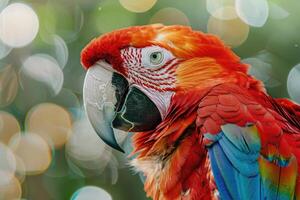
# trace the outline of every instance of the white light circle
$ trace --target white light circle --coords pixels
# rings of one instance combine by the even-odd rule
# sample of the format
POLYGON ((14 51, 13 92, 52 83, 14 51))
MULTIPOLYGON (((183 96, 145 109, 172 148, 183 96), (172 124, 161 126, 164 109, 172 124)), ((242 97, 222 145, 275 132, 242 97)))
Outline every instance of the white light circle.
POLYGON ((33 41, 37 34, 39 29, 39 22, 38 17, 32 8, 22 3, 13 3, 6 7, 0 14, 0 38, 2 42, 12 47, 22 47, 28 44, 33 41))
POLYGON ((246 23, 251 26, 257 27, 261 27, 266 23, 269 13, 269 8, 268 4, 266 0, 236 0, 236 1, 235 5, 238 16, 246 23))
POLYGON ((267 63, 264 62, 257 58, 247 58, 242 60, 243 63, 246 63, 250 65, 249 74, 262 81, 265 83, 271 78, 270 75, 272 71, 272 67, 271 64, 267 63))
MULTIPOLYGON (((59 93, 63 85, 64 76, 62 70, 56 60, 52 57, 46 54, 36 54, 27 58, 23 63, 23 65, 20 71, 20 74, 25 74, 26 76, 38 81, 42 82, 49 86, 55 96, 59 93)), ((22 85, 22 79, 21 81, 21 87, 22 85)))
POLYGON ((110 194, 108 192, 101 188, 94 186, 88 186, 81 188, 75 192, 71 198, 71 200, 92 200, 90 199, 97 200, 112 200, 112 198, 110 194))
POLYGON ((42 35, 43 39, 47 44, 51 45, 53 54, 61 68, 63 69, 67 63, 68 61, 69 56, 69 52, 67 44, 65 40, 60 36, 56 34, 51 34, 53 35, 45 35, 47 36, 42 35))
POLYGON ((263 59, 262 56, 266 56, 267 55, 260 54, 260 56, 247 58, 242 60, 243 63, 246 63, 250 65, 249 68, 250 66, 248 73, 253 76, 257 79, 261 80, 267 88, 271 88, 279 86, 281 83, 274 77, 272 65, 263 59))
POLYGON ((300 103, 300 92, 299 88, 300 84, 300 64, 299 64, 294 67, 293 67, 289 73, 287 80, 287 89, 289 94, 292 99, 298 103, 300 103))
POLYGON ((102 141, 94 130, 87 118, 83 118, 83 119, 76 121, 73 126, 73 133, 68 141, 66 145, 66 152, 69 158, 78 165, 86 169, 97 169, 98 173, 102 172, 109 162, 112 157, 111 149, 107 148, 107 145, 102 141))
POLYGON ((233 19, 237 17, 237 15, 233 15, 232 16, 233 12, 227 12, 228 9, 232 9, 234 5, 234 0, 206 0, 206 7, 208 12, 213 16, 219 19, 223 19, 224 20, 229 19, 233 19))

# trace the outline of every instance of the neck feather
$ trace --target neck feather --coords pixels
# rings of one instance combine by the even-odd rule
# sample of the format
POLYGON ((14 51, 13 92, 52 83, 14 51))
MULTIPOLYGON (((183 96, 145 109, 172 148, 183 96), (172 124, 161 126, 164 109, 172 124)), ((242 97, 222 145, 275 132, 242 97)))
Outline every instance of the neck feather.
MULTIPOLYGON (((155 130, 147 132, 137 133, 133 136, 133 140, 134 150, 132 154, 137 154, 137 157, 131 162, 132 166, 143 173, 146 178, 145 183, 145 188, 146 194, 156 200, 191 199, 218 199, 218 194, 210 167, 210 163, 208 157, 207 152, 202 142, 202 136, 195 124, 198 106, 201 100, 211 89, 200 90, 195 88, 194 90, 189 90, 177 91, 172 98, 170 107, 164 120, 155 130)), ((249 90, 258 91, 263 91, 262 83, 247 76, 241 76, 240 80, 241 86, 249 90)))
POLYGON ((138 154, 136 158, 131 163, 137 170, 142 172, 146 178, 145 183, 145 190, 148 196, 150 196, 155 200, 183 199, 189 197, 196 197, 193 199, 201 199, 200 196, 204 194, 209 196, 211 200, 214 197, 215 187, 211 172, 206 150, 202 143, 202 139, 195 125, 197 113, 198 104, 205 93, 205 91, 194 92, 184 92, 184 94, 178 94, 173 97, 169 113, 163 122, 155 130, 141 133, 137 133, 133 136, 134 152, 138 154), (206 192, 210 188, 211 193, 206 192))

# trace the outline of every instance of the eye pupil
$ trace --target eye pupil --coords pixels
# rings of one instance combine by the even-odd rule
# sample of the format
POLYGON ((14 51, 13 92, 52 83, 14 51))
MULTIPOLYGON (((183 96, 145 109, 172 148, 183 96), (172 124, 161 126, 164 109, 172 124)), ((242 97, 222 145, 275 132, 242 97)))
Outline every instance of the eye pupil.
POLYGON ((154 52, 150 54, 150 61, 153 65, 157 65, 161 64, 164 58, 162 52, 154 52))

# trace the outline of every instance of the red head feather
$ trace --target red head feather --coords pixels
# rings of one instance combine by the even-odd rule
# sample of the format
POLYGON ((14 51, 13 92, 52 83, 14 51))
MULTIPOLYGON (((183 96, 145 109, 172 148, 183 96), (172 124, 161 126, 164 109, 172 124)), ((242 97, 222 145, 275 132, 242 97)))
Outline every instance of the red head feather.
POLYGON ((115 31, 101 36, 91 41, 83 50, 81 54, 81 62, 86 69, 88 68, 100 59, 106 59, 113 64, 115 68, 119 68, 122 61, 120 55, 120 49, 130 46, 137 47, 143 47, 153 45, 161 46, 171 51, 177 58, 189 59, 197 57, 210 57, 216 60, 218 64, 222 65, 224 67, 229 69, 246 73, 247 69, 247 66, 241 63, 239 57, 237 56, 215 36, 197 31, 193 31, 190 27, 174 25, 176 26, 166 26, 155 24, 156 25, 151 25, 132 27, 115 31))

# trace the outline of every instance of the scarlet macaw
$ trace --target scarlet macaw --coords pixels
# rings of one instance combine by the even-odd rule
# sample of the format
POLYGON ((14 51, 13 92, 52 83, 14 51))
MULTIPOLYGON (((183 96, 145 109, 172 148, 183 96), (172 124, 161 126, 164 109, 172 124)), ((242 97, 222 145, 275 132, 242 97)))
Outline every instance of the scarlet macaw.
POLYGON ((132 153, 138 155, 131 161, 131 165, 145 176, 144 188, 148 196, 158 200, 240 199, 300 199, 299 161, 300 157, 300 106, 287 99, 275 99, 267 94, 262 82, 247 74, 248 66, 214 35, 206 34, 184 26, 165 26, 158 24, 132 27, 105 34, 91 41, 82 51, 81 61, 87 72, 84 88, 84 102, 89 119, 100 137, 109 145, 121 151, 114 134, 115 129, 133 132, 132 140, 134 149, 132 153))

